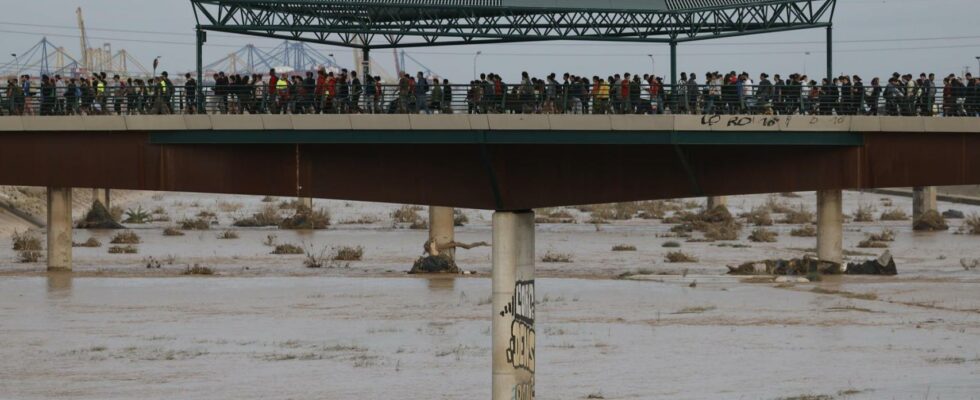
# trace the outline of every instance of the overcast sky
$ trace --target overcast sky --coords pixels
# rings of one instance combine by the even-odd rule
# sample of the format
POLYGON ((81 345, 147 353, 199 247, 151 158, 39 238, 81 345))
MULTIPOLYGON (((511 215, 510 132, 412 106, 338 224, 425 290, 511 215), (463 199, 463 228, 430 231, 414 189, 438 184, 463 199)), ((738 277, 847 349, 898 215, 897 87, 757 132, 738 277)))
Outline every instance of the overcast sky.
MULTIPOLYGON (((963 72, 965 67, 976 73, 980 48, 980 0, 839 0, 835 20, 835 73, 857 74, 866 78, 889 75, 893 72, 934 72, 940 75, 963 72)), ((150 66, 154 57, 161 56, 162 68, 172 72, 193 70, 195 61, 193 28, 196 23, 188 0, 0 0, 1 9, 16 10, 0 15, 0 66, 14 61, 11 53, 22 55, 44 36, 77 58, 81 50, 74 8, 82 7, 92 46, 110 42, 114 51, 124 48, 146 66, 150 66)), ((479 71, 500 73, 507 80, 516 80, 523 69, 542 78, 550 72, 589 75, 629 72, 646 73, 653 68, 658 76, 669 76, 669 46, 661 45, 552 42, 554 43, 439 47, 406 51, 438 74, 456 82, 468 81, 473 73, 474 55, 478 50, 484 53, 476 60, 479 71), (648 53, 654 55, 655 65, 651 63, 648 53)), ((811 30, 684 44, 679 45, 679 70, 697 72, 699 76, 706 70, 747 71, 754 76, 763 71, 774 73, 807 72, 811 76, 822 76, 825 69, 824 29, 811 30)), ((218 60, 249 42, 262 47, 276 46, 277 41, 212 33, 205 49, 205 64, 218 60)), ((342 66, 353 66, 353 53, 351 49, 317 46, 324 53, 333 53, 342 66)), ((393 70, 394 56, 388 51, 374 51, 371 55, 387 69, 393 70)), ((422 68, 409 60, 408 71, 422 68)))

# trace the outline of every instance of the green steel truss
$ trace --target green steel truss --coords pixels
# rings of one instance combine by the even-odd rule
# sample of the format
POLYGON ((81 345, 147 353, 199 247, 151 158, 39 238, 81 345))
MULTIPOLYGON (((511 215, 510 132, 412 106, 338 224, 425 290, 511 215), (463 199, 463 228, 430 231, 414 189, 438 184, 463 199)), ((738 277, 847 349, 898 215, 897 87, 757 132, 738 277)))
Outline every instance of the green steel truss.
POLYGON ((706 4, 716 4, 683 9, 629 9, 490 6, 448 2, 407 0, 371 1, 347 0, 191 0, 200 31, 215 31, 367 49, 560 40, 673 43, 831 26, 836 0, 716 1, 706 4))

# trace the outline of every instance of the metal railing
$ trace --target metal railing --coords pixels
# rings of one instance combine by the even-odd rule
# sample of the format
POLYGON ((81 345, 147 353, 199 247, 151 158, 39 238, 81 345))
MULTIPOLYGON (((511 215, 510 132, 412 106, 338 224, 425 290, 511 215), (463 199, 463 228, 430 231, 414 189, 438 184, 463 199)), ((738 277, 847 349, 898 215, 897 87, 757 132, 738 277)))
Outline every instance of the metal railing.
POLYGON ((272 91, 265 85, 202 87, 199 93, 178 85, 166 91, 151 87, 107 87, 103 90, 83 88, 32 89, 27 95, 21 90, 0 91, 0 115, 141 115, 164 114, 397 114, 401 113, 466 114, 532 113, 553 114, 730 114, 821 115, 966 116, 980 116, 980 88, 935 88, 934 94, 921 88, 910 90, 904 87, 867 87, 847 90, 805 86, 786 86, 780 87, 696 85, 652 88, 648 85, 634 85, 618 90, 582 84, 531 87, 518 85, 472 85, 432 85, 427 93, 418 93, 414 88, 394 85, 335 88, 335 93, 320 93, 315 88, 297 87, 272 91))

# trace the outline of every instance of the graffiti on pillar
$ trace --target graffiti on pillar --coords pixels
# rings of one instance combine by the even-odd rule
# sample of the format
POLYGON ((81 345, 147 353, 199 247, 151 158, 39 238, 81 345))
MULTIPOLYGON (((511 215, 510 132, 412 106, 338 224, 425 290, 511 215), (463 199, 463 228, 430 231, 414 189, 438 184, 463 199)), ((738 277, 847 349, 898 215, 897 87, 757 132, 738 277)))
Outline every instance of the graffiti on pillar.
POLYGON ((533 378, 530 383, 524 383, 515 385, 513 389, 512 396, 512 400, 533 400, 535 395, 534 390, 534 383, 533 378))
POLYGON ((500 317, 512 316, 511 336, 506 353, 506 359, 514 368, 526 370, 533 373, 535 365, 535 341, 534 320, 535 316, 534 295, 534 280, 528 281, 517 281, 514 294, 511 300, 500 313, 500 317))

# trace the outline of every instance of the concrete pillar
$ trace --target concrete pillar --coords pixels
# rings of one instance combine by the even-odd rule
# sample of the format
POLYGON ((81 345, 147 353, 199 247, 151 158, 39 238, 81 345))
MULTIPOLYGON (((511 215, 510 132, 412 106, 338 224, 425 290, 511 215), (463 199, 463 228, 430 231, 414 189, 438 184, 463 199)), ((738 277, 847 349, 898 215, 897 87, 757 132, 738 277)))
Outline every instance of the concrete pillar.
POLYGON ((313 198, 302 197, 300 198, 299 199, 300 203, 308 209, 313 211, 313 198))
POLYGON ((47 255, 48 271, 70 271, 72 267, 72 188, 49 188, 47 190, 47 255))
MULTIPOLYGON (((448 244, 454 241, 454 208, 431 206, 429 209, 429 239, 438 246, 448 244)), ((455 257, 455 249, 451 248, 441 252, 449 255, 453 260, 455 257)))
POLYGON ((842 263, 843 259, 842 243, 843 235, 843 199, 841 190, 826 190, 817 192, 817 250, 818 256, 821 260, 842 263))
POLYGON ((100 201, 107 209, 111 208, 110 200, 111 202, 110 193, 110 189, 92 189, 92 193, 93 201, 96 200, 100 201))
POLYGON ((493 215, 492 282, 492 302, 493 306, 492 323, 492 400, 534 399, 535 343, 534 322, 535 318, 534 270, 535 256, 534 213, 530 211, 516 212, 497 212, 493 215))
POLYGON ((707 209, 709 210, 713 209, 718 206, 727 206, 727 196, 712 196, 707 198, 707 209))
POLYGON ((938 211, 937 196, 937 189, 934 185, 927 187, 915 187, 913 194, 913 221, 919 220, 922 215, 929 211, 938 211))

